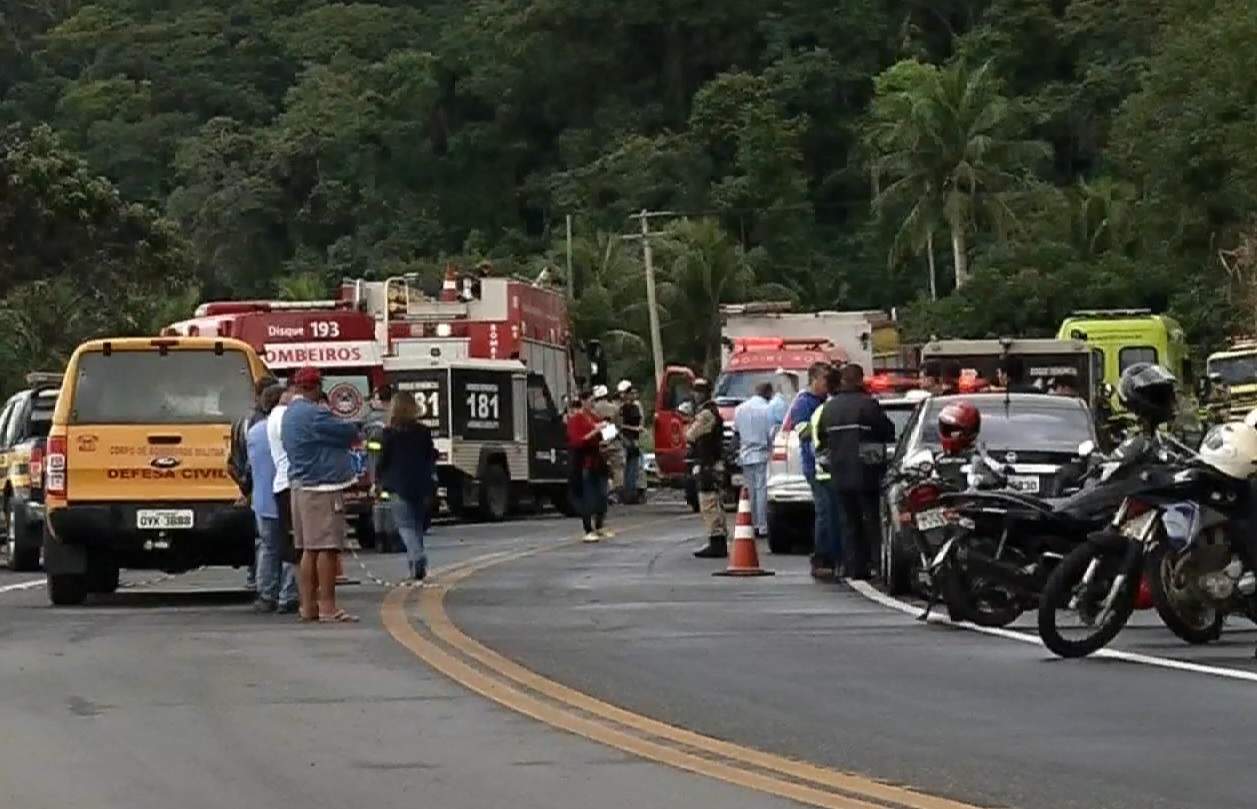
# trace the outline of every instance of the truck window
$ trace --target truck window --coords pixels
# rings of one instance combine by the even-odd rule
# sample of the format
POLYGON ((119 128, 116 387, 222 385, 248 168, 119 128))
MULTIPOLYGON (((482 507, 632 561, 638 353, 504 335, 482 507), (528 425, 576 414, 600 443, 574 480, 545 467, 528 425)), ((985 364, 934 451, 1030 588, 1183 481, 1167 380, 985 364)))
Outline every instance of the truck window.
POLYGON ((253 410, 253 382, 247 357, 241 351, 225 351, 220 354, 207 350, 172 350, 165 354, 155 351, 116 351, 107 356, 101 352, 89 352, 80 356, 74 385, 70 422, 77 424, 195 424, 233 422, 248 415, 253 410))
POLYGON ((47 437, 50 431, 57 398, 57 391, 44 391, 33 397, 29 431, 30 437, 39 438, 47 437))
POLYGON ((18 409, 18 396, 14 396, 8 401, 0 412, 0 448, 6 448, 10 446, 10 442, 8 438, 10 424, 16 421, 16 412, 18 409))
POLYGON ((668 393, 667 397, 668 409, 674 410, 681 404, 691 398, 692 388, 692 381, 688 376, 679 375, 673 375, 668 378, 668 393))
POLYGON ((779 376, 772 370, 758 370, 756 371, 740 371, 721 374, 716 383, 715 398, 719 400, 730 400, 745 401, 753 396, 758 385, 765 383, 771 384, 775 390, 782 387, 782 394, 790 401, 797 392, 798 385, 796 377, 791 374, 779 376))
POLYGON ((1146 346, 1123 347, 1119 353, 1119 373, 1124 371, 1132 365, 1139 363, 1158 363, 1158 353, 1154 347, 1146 346))
POLYGON ((542 375, 529 375, 527 389, 529 400, 529 409, 533 414, 555 416, 557 412, 551 399, 542 375))

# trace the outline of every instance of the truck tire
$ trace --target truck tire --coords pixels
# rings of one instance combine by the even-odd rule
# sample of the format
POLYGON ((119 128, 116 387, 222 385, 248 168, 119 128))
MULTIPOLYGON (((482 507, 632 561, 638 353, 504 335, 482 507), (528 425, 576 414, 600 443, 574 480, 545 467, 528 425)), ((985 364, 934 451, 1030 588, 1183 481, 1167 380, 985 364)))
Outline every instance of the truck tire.
POLYGON ((88 583, 86 575, 74 574, 65 574, 61 575, 48 575, 47 580, 47 591, 50 602, 55 606, 74 606, 83 604, 88 594, 88 583))
POLYGON ((501 522, 510 515, 510 479, 506 469, 500 462, 491 462, 486 468, 485 473, 480 483, 480 517, 487 522, 501 522))
POLYGON ((569 487, 565 486, 561 489, 557 489, 551 493, 551 501, 556 510, 565 517, 573 517, 578 516, 579 511, 572 499, 572 494, 569 487))
POLYGON ((696 480, 691 476, 686 476, 684 484, 685 501, 694 513, 700 512, 700 506, 696 480))
POLYGON ((108 594, 116 592, 120 582, 120 568, 109 559, 100 557, 91 559, 86 577, 87 590, 91 593, 108 594))
POLYGON ((793 552, 795 545, 795 531, 792 525, 787 512, 778 505, 770 501, 768 505, 768 544, 770 552, 783 555, 793 552))
POLYGON ((18 572, 34 571, 38 569, 41 546, 41 541, 32 541, 30 527, 25 517, 25 510, 16 500, 10 500, 6 517, 7 528, 5 537, 7 565, 11 570, 18 572))

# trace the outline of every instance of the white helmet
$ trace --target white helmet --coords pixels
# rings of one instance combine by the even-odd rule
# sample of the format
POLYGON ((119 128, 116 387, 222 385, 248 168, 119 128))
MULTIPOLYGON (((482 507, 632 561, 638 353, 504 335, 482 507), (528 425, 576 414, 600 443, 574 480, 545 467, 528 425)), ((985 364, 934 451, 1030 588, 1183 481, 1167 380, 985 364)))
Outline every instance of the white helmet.
POLYGON ((622 394, 632 389, 632 382, 626 379, 623 379, 617 384, 616 389, 618 393, 622 394))
POLYGON ((595 399, 602 399, 607 397, 609 392, 606 385, 598 385, 593 388, 592 394, 595 399))
POLYGON ((1201 445, 1199 455, 1203 461, 1229 477, 1245 480, 1257 472, 1257 429, 1246 418, 1245 422, 1231 422, 1214 427, 1206 436, 1201 445))

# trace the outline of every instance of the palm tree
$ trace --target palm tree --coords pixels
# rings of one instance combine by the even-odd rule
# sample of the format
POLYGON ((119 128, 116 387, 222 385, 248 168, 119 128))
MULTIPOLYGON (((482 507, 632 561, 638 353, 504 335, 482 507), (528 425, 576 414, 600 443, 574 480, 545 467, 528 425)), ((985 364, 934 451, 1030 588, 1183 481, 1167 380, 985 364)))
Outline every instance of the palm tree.
POLYGON ((1135 223, 1134 214, 1137 201, 1137 192, 1133 185, 1106 177, 1102 177, 1090 182, 1080 178, 1074 193, 1075 201, 1073 231, 1075 241, 1079 249, 1088 255, 1097 255, 1109 251, 1126 251, 1135 240, 1135 223))
POLYGON ((950 231, 957 288, 968 279, 969 233, 982 213, 1004 226, 1014 219, 1006 194, 1020 184, 1023 170, 1051 154, 1045 143, 1011 138, 1012 110, 988 63, 975 70, 958 61, 940 70, 916 70, 923 80, 914 86, 890 88, 898 98, 882 107, 883 113, 868 139, 881 155, 874 162, 875 177, 890 180, 878 193, 874 204, 879 210, 907 208, 896 249, 919 244, 932 252, 934 226, 944 222, 950 231))
POLYGON ((657 286, 662 330, 673 351, 686 360, 700 365, 710 375, 720 368, 722 319, 719 305, 754 298, 792 298, 790 291, 782 286, 757 284, 754 271, 744 252, 713 219, 679 221, 667 227, 658 252, 663 260, 657 286))

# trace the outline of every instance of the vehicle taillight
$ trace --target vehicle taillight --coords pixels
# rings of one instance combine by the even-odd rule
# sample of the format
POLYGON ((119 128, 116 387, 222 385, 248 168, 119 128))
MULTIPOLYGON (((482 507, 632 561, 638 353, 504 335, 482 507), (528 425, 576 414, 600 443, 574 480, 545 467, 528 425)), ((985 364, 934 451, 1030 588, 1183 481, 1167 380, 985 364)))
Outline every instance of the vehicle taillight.
POLYGON ((44 459, 45 479, 48 494, 55 496, 65 496, 66 492, 67 458, 67 439, 63 436, 55 436, 49 438, 47 442, 47 451, 44 459))
POLYGON ((44 449, 39 446, 32 448, 29 463, 31 488, 38 489, 43 487, 44 449))
POLYGON ((905 494, 903 500, 903 510, 913 514, 920 513, 936 506, 941 492, 941 488, 932 483, 923 483, 908 490, 905 494))

